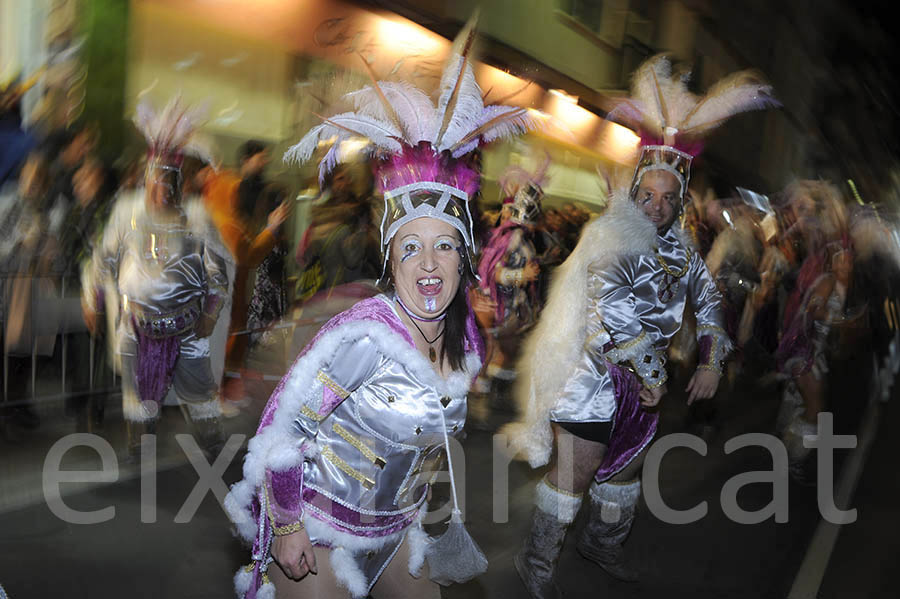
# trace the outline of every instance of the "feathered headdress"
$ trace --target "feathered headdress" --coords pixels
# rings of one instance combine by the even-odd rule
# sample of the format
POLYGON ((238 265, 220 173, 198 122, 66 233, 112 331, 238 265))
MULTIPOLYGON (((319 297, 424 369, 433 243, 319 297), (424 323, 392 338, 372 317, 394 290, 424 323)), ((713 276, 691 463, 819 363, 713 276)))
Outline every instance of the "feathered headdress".
POLYGON ((682 199, 687 189, 692 158, 700 153, 704 136, 732 116, 741 112, 781 106, 771 94, 771 86, 764 82, 759 74, 752 71, 742 71, 728 76, 711 87, 702 98, 686 89, 690 73, 674 74, 669 59, 662 54, 646 60, 635 72, 632 81, 632 97, 621 101, 608 115, 608 119, 637 130, 641 136, 641 153, 630 190, 633 195, 645 172, 653 170, 664 170, 676 176, 681 184, 682 199))
POLYGON ((396 231, 405 223, 420 217, 438 218, 459 229, 468 250, 470 265, 474 251, 471 216, 468 201, 479 189, 480 172, 468 157, 477 147, 497 139, 515 136, 540 127, 547 117, 536 110, 504 105, 485 105, 472 68, 471 51, 475 36, 474 21, 470 21, 457 38, 441 77, 436 105, 425 92, 406 82, 378 81, 369 64, 365 62, 372 84, 344 96, 353 106, 355 110, 327 117, 284 154, 285 162, 304 162, 310 159, 321 142, 331 140, 333 144, 319 164, 320 182, 342 159, 342 142, 356 137, 370 141, 366 151, 376 159, 375 170, 376 182, 385 200, 385 211, 381 228, 384 265, 389 257, 389 244, 396 231))
POLYGON ((192 106, 182 101, 180 95, 175 95, 161 111, 157 112, 148 100, 142 100, 137 106, 134 121, 136 127, 146 139, 148 146, 148 168, 157 168, 163 165, 180 168, 184 155, 193 155, 210 164, 214 164, 214 159, 208 145, 198 136, 197 131, 201 123, 205 118, 208 110, 206 105, 192 106))
POLYGON ((544 193, 543 186, 547 178, 547 173, 551 160, 550 154, 546 150, 544 158, 537 166, 533 172, 519 166, 513 165, 509 166, 500 177, 499 182, 504 204, 512 203, 512 210, 511 221, 519 223, 533 223, 540 214, 540 203, 544 193))

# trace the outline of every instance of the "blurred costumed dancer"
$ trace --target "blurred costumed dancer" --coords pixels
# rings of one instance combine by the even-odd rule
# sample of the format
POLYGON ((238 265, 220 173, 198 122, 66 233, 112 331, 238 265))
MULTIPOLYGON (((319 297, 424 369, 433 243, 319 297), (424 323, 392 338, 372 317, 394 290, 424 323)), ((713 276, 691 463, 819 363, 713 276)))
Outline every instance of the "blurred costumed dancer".
POLYGON ((788 454, 791 476, 798 480, 808 480, 804 465, 812 449, 803 445, 803 437, 817 435, 817 415, 826 409, 826 379, 828 370, 827 341, 833 324, 843 318, 848 293, 853 277, 854 255, 849 228, 849 217, 838 189, 828 182, 807 180, 794 182, 786 190, 789 217, 794 221, 784 236, 798 239, 806 253, 798 272, 796 284, 785 305, 782 335, 775 355, 778 372, 787 379, 776 429, 782 434, 788 454))
POLYGON ((486 335, 486 365, 476 380, 474 387, 475 394, 470 397, 470 416, 485 425, 489 411, 488 406, 494 379, 512 380, 516 375, 512 365, 520 336, 534 325, 539 310, 540 294, 538 283, 540 272, 537 253, 533 241, 534 230, 541 213, 542 186, 550 159, 549 154, 534 173, 515 166, 508 168, 499 182, 505 196, 501 222, 492 232, 481 253, 478 269, 481 284, 476 293, 480 293, 492 310, 479 313, 479 320, 486 335))
POLYGON ((442 76, 437 107, 424 92, 407 83, 380 81, 345 97, 356 109, 327 118, 286 153, 286 160, 308 160, 323 139, 336 138, 320 164, 320 175, 325 176, 338 162, 343 142, 353 138, 367 139, 375 162, 375 177, 386 204, 381 225, 383 264, 393 289, 363 301, 332 319, 303 351, 269 400, 244 464, 244 479, 232 487, 225 504, 243 539, 252 544, 252 563, 237 573, 235 583, 240 597, 330 597, 440 597, 439 584, 466 580, 484 571, 487 560, 464 530, 459 509, 454 509, 448 533, 430 543, 421 525, 430 486, 451 436, 461 435, 466 415, 466 393, 481 365, 483 348, 467 298, 467 283, 475 275, 470 259, 474 250, 469 199, 478 191, 480 174, 471 164, 471 153, 484 142, 521 133, 537 125, 541 117, 528 109, 484 104, 468 58, 472 32, 464 32, 442 76))
POLYGON ((83 305, 89 329, 96 330, 97 315, 106 311, 111 349, 122 376, 124 416, 128 427, 128 445, 131 455, 139 451, 141 433, 154 433, 169 386, 173 386, 183 409, 195 428, 202 449, 214 453, 222 443, 217 382, 211 373, 209 338, 229 291, 228 266, 230 256, 200 200, 182 204, 181 165, 185 154, 195 154, 211 163, 208 153, 194 134, 203 110, 186 106, 176 97, 158 114, 146 101, 138 106, 135 123, 149 145, 144 188, 133 196, 121 199, 113 210, 99 246, 82 272, 83 305))
POLYGON ((624 561, 623 544, 631 528, 642 486, 638 477, 643 454, 655 434, 658 416, 654 409, 666 391, 665 353, 672 336, 679 330, 688 299, 696 311, 700 361, 687 389, 690 402, 714 395, 731 343, 723 328, 719 293, 705 266, 676 223, 688 186, 692 155, 684 150, 702 134, 736 112, 773 105, 768 87, 747 72, 733 75, 699 98, 687 91, 684 78, 673 77, 668 59, 656 57, 643 64, 633 76, 633 95, 610 114, 612 118, 640 129, 644 141, 630 187, 613 193, 607 212, 586 227, 576 249, 556 273, 540 322, 527 342, 520 366, 517 393, 525 419, 509 427, 514 448, 526 455, 533 468, 549 463, 554 448, 550 473, 538 484, 533 525, 515 564, 528 591, 535 598, 558 597, 559 590, 554 580, 557 560, 569 525, 579 510, 584 492, 589 490, 590 516, 577 545, 579 553, 621 580, 636 581, 637 575, 624 561))

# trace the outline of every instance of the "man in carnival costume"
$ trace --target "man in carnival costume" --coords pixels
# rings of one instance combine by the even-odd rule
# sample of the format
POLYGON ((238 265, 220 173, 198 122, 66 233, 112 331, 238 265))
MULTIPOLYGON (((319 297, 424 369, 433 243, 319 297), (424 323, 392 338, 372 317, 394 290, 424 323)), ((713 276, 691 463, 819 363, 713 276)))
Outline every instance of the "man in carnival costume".
POLYGON ((533 241, 534 228, 541 213, 542 186, 550 160, 549 153, 534 173, 518 166, 509 166, 500 179, 501 192, 506 196, 501 214, 502 221, 492 232, 481 253, 478 269, 481 285, 479 291, 493 309, 479 317, 487 336, 487 364, 473 386, 476 394, 470 397, 471 417, 485 425, 488 418, 488 403, 495 377, 508 380, 516 376, 511 363, 515 358, 513 354, 520 338, 536 321, 540 300, 538 280, 540 273, 537 253, 533 241), (510 341, 516 344, 512 347, 507 347, 510 341))
POLYGON ((633 77, 633 96, 611 112, 611 118, 638 128, 646 140, 629 188, 613 193, 607 212, 586 227, 575 251, 557 271, 540 323, 525 344, 516 397, 523 405, 524 420, 510 426, 513 445, 535 468, 551 462, 551 469, 538 485, 533 525, 514 565, 534 598, 556 597, 555 567, 567 530, 579 510, 584 492, 589 490, 590 516, 577 545, 578 552, 620 580, 634 581, 638 577, 624 562, 623 544, 631 529, 642 484, 638 477, 643 453, 655 434, 658 418, 655 407, 666 392, 666 352, 670 339, 679 330, 688 299, 696 311, 699 364, 688 386, 688 403, 714 395, 731 343, 722 327, 720 296, 705 266, 676 223, 688 186, 692 155, 681 148, 734 113, 774 104, 767 87, 749 72, 738 73, 716 85, 701 99, 687 91, 685 79, 673 77, 668 59, 657 56, 640 67, 633 77))
POLYGON ((252 545, 252 562, 234 576, 240 597, 347 597, 439 597, 438 584, 466 580, 486 569, 486 559, 465 531, 456 504, 447 534, 429 544, 421 525, 430 482, 451 436, 461 434, 466 414, 466 392, 482 361, 482 346, 467 298, 467 284, 475 276, 471 258, 474 248, 469 200, 478 190, 480 177, 470 154, 483 143, 536 127, 541 117, 528 109, 484 104, 468 58, 472 32, 465 33, 454 50, 441 80, 437 105, 424 92, 404 82, 378 81, 344 97, 354 109, 326 118, 285 155, 287 160, 307 161, 321 142, 333 141, 320 166, 320 179, 335 167, 349 138, 365 138, 374 160, 376 182, 386 204, 381 224, 383 267, 393 289, 363 301, 329 321, 302 352, 271 397, 245 460, 243 480, 234 485, 224 503, 242 538, 252 545), (429 577, 421 570, 427 558, 429 577), (444 232, 431 237, 427 230, 444 232))
POLYGON ((199 199, 182 204, 181 167, 185 154, 194 154, 211 163, 208 153, 194 134, 203 109, 188 107, 176 96, 159 114, 146 102, 138 106, 135 124, 147 140, 149 148, 144 188, 132 197, 121 199, 113 210, 101 242, 82 272, 83 304, 87 325, 94 332, 98 314, 106 311, 112 354, 122 377, 123 411, 128 429, 129 453, 139 452, 141 434, 154 432, 161 408, 169 387, 173 385, 183 410, 191 420, 203 449, 214 453, 222 441, 217 383, 211 372, 209 338, 229 291, 228 264, 230 257, 199 199))

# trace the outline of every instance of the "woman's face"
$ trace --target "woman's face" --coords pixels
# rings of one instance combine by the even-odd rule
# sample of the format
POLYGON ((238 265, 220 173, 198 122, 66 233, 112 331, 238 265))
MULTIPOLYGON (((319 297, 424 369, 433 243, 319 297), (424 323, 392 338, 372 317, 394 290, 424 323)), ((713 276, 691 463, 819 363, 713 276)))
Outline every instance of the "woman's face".
POLYGON ((461 280, 460 267, 461 261, 459 233, 453 226, 437 219, 424 217, 411 221, 399 228, 391 243, 391 269, 396 292, 406 307, 414 314, 423 318, 432 318, 444 313, 455 296, 461 280))

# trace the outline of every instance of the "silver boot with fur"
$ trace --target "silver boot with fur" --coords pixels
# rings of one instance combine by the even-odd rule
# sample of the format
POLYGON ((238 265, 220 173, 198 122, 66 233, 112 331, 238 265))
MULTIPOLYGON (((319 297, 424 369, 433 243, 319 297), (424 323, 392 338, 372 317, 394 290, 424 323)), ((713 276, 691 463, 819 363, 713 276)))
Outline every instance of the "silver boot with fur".
POLYGON ((567 530, 577 513, 581 503, 581 497, 566 492, 549 483, 545 478, 537 484, 536 495, 536 506, 531 530, 522 549, 514 558, 514 565, 524 585, 533 599, 557 599, 562 596, 555 580, 556 566, 565 538, 567 530))
POLYGON ((592 483, 590 490, 590 516, 575 547, 581 556, 597 564, 613 577, 624 582, 636 582, 638 578, 637 572, 626 563, 624 555, 624 543, 630 532, 634 520, 641 489, 640 479, 623 483, 592 483))

